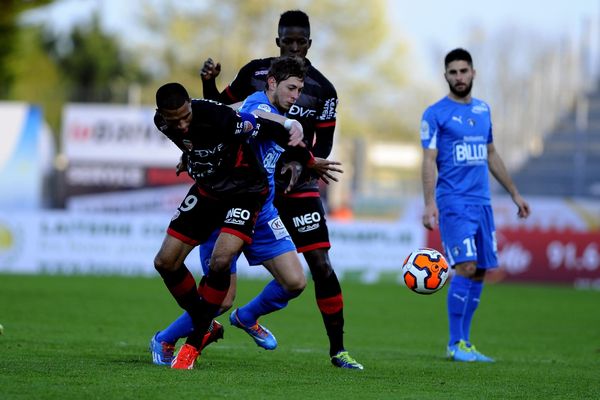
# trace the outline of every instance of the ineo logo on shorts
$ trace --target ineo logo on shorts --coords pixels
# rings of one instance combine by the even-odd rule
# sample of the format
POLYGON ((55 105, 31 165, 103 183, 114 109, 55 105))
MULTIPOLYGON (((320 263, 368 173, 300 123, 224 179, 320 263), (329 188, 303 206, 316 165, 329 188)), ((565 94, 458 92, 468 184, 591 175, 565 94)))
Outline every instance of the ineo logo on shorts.
POLYGON ((250 219, 251 215, 250 211, 245 209, 237 208, 233 208, 228 211, 225 219, 225 223, 233 224, 238 225, 243 225, 250 219))
POLYGON ((321 216, 318 212, 310 213, 295 217, 293 217, 293 221, 294 225, 300 233, 308 232, 314 230, 318 229, 321 220, 321 216))

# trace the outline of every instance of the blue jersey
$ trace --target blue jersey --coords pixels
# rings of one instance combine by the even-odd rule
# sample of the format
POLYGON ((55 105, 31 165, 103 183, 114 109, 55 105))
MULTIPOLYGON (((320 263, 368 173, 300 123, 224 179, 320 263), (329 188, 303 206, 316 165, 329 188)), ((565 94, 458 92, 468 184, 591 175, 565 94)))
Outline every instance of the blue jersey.
POLYGON ((493 142, 490 108, 485 102, 474 98, 467 104, 457 102, 446 97, 424 110, 420 131, 422 146, 426 149, 438 149, 437 160, 438 175, 436 189, 436 200, 439 208, 445 204, 468 204, 487 205, 491 204, 489 185, 487 150, 487 145, 493 142))
MULTIPOLYGON (((276 164, 284 150, 283 148, 271 140, 255 140, 250 139, 250 143, 259 159, 263 159, 263 165, 266 171, 269 184, 269 194, 265 202, 264 208, 267 208, 273 202, 275 191, 275 176, 276 164)), ((260 110, 280 115, 282 115, 276 107, 272 105, 264 91, 257 91, 245 99, 239 111, 250 113, 256 110, 260 110)))
MULTIPOLYGON (((273 204, 275 189, 275 171, 277 162, 284 149, 272 140, 265 139, 257 140, 249 139, 250 144, 256 154, 258 159, 262 159, 269 185, 269 193, 256 221, 252 244, 245 246, 243 251, 250 265, 256 265, 285 253, 297 250, 291 238, 279 216, 277 211, 273 204)), ((241 106, 240 111, 249 113, 256 110, 260 110, 281 115, 279 111, 272 105, 264 92, 255 92, 247 98, 241 106)), ((209 263, 219 232, 217 229, 207 241, 200 246, 200 257, 204 273, 208 273, 209 263)), ((231 263, 231 273, 237 273, 237 256, 231 263)))

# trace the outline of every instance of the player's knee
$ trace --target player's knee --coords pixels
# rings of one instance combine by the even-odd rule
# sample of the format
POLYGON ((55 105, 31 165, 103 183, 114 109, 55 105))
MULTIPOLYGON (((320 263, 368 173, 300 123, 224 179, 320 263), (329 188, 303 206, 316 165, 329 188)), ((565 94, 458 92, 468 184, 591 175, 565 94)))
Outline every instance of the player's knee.
POLYGON ((214 252, 210 260, 210 269, 217 271, 224 271, 230 268, 230 266, 233 260, 234 256, 233 254, 225 253, 220 253, 216 254, 214 252))
POLYGON ((304 254, 311 273, 313 280, 320 280, 325 279, 333 273, 333 269, 326 249, 318 249, 304 254))
POLYGON ((285 279, 281 284, 284 289, 289 292, 296 292, 301 293, 305 289, 306 285, 306 279, 303 273, 302 274, 298 274, 293 277, 285 279))
POLYGON ((158 271, 171 271, 176 269, 177 267, 178 266, 167 257, 160 253, 159 253, 155 256, 154 261, 154 268, 158 271))
POLYGON ((457 274, 462 276, 464 277, 471 278, 475 277, 477 271, 477 267, 475 262, 463 262, 465 263, 460 263, 455 265, 455 270, 457 274))

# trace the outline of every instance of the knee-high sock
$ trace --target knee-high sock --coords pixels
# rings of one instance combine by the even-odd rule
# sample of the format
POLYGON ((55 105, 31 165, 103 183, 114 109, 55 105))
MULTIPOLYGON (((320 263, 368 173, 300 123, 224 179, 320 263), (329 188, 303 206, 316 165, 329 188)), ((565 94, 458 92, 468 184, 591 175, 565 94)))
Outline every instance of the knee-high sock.
POLYGON ((336 355, 339 351, 344 350, 343 337, 344 320, 343 311, 343 298, 340 285, 336 275, 333 271, 330 275, 325 278, 318 278, 313 274, 313 279, 315 287, 316 302, 321 313, 330 343, 330 356, 336 355))
MULTIPOLYGON (((193 322, 188 312, 187 311, 182 314, 168 326, 156 335, 156 339, 161 342, 166 342, 171 344, 175 344, 180 339, 190 335, 194 328, 193 322)), ((198 293, 202 298, 202 289, 205 284, 205 276, 203 276, 198 288, 198 293)))
POLYGON ((463 320, 463 339, 470 343, 470 332, 472 319, 475 312, 480 302, 480 298, 483 288, 483 281, 472 281, 468 296, 464 315, 463 320))
POLYGON ((202 290, 202 297, 196 294, 200 300, 200 304, 197 310, 193 313, 188 311, 194 323, 194 329, 188 337, 186 343, 199 348, 201 344, 204 335, 208 329, 214 317, 217 313, 226 296, 230 283, 230 269, 222 271, 216 271, 210 270, 206 276, 206 280, 202 290))
POLYGON ((468 296, 472 281, 468 278, 456 274, 451 281, 447 297, 447 311, 449 323, 449 345, 452 345, 461 340, 464 339, 463 326, 463 322, 468 296))
POLYGON ((284 289, 276 280, 271 280, 264 288, 261 293, 248 303, 238 309, 237 316, 241 323, 247 326, 251 326, 255 324, 259 317, 284 308, 290 300, 298 296, 302 291, 295 291, 291 292, 284 289))
POLYGON ((194 310, 198 308, 200 298, 197 292, 196 283, 193 276, 184 264, 180 268, 174 271, 158 270, 167 288, 180 307, 192 314, 194 310))

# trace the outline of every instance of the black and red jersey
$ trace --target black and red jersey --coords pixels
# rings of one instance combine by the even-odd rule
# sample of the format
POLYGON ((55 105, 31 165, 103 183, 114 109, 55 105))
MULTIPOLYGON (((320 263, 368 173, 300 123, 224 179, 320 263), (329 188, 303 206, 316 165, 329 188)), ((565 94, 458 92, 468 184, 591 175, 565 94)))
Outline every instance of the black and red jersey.
POLYGON ((268 138, 279 143, 286 143, 290 134, 279 124, 257 118, 252 130, 244 129, 247 119, 226 105, 211 100, 195 99, 191 101, 192 111, 192 119, 187 133, 169 128, 160 114, 155 113, 154 122, 158 129, 177 145, 183 151, 188 169, 188 173, 195 181, 198 187, 209 195, 219 197, 231 194, 268 192, 268 180, 262 161, 258 159, 248 143, 248 139, 257 140, 268 138))
MULTIPOLYGON (((305 59, 308 68, 304 83, 304 88, 299 98, 285 116, 298 120, 303 126, 305 142, 315 157, 327 158, 331 152, 336 121, 336 110, 338 102, 336 90, 329 80, 315 68, 311 64, 309 60, 305 59)), ((267 73, 274 58, 254 59, 241 68, 236 77, 226 88, 222 93, 216 92, 214 86, 204 85, 204 97, 230 104, 241 101, 256 91, 265 90, 267 73)), ((318 178, 304 172, 292 192, 318 191, 318 178)), ((284 189, 289 182, 278 174, 276 178, 278 191, 284 189)), ((282 161, 286 158, 285 152, 282 161)))

